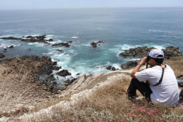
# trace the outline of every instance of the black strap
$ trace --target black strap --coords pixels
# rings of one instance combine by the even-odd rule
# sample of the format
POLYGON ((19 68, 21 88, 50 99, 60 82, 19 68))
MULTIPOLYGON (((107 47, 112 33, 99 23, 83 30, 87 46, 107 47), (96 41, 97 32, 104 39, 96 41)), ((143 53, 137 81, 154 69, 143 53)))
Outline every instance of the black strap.
MULTIPOLYGON (((162 74, 160 79, 158 83, 154 85, 151 86, 156 86, 160 84, 162 81, 164 73, 164 69, 166 68, 162 68, 162 74)), ((166 66, 166 65, 165 64, 165 66, 166 66)))

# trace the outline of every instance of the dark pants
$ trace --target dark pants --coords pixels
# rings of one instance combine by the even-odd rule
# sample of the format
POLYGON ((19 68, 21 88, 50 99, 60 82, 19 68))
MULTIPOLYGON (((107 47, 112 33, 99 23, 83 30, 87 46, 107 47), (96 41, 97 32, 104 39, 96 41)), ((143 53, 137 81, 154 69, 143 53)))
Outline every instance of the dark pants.
POLYGON ((136 94, 136 90, 139 90, 142 95, 145 96, 145 97, 149 103, 151 101, 150 96, 152 92, 150 88, 148 83, 140 82, 136 79, 132 79, 128 89, 127 92, 128 94, 133 95, 135 96, 136 94))

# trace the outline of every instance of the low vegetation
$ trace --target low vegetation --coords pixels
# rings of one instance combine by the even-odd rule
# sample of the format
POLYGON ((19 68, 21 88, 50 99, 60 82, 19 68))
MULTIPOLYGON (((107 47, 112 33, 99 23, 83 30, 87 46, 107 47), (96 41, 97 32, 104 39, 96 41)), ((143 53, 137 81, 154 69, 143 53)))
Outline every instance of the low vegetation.
MULTIPOLYGON (((79 102, 76 104, 68 104, 67 108, 64 106, 56 106, 51 109, 50 112, 42 114, 38 116, 31 117, 26 121, 34 122, 148 122, 164 122, 162 121, 171 122, 179 122, 183 121, 183 108, 182 104, 172 108, 168 107, 162 107, 147 103, 145 99, 141 98, 142 96, 138 99, 133 102, 129 101, 127 98, 126 90, 130 82, 130 78, 126 77, 119 77, 115 79, 107 79, 113 81, 109 84, 92 91, 91 95, 88 98, 84 95, 79 98, 79 102)), ((183 75, 183 57, 176 57, 169 60, 165 60, 165 64, 167 64, 171 66, 175 72, 176 76, 183 75)), ((50 106, 59 102, 57 98, 52 104, 45 101, 45 107, 50 106)), ((18 118, 13 121, 24 121, 26 120, 22 118, 18 118)), ((58 99, 60 100, 69 102, 68 96, 67 99, 58 99)), ((30 111, 30 114, 39 110, 35 109, 36 110, 30 111)), ((0 115, 1 118, 1 112, 0 115)))

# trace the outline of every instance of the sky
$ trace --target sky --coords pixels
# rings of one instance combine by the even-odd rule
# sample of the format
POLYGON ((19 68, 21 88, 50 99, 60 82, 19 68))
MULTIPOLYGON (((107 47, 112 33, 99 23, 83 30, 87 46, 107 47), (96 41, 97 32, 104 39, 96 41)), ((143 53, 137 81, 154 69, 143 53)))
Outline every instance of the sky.
POLYGON ((183 7, 183 0, 0 0, 0 9, 3 10, 22 9, 50 9, 67 8, 83 8, 108 7, 183 7))

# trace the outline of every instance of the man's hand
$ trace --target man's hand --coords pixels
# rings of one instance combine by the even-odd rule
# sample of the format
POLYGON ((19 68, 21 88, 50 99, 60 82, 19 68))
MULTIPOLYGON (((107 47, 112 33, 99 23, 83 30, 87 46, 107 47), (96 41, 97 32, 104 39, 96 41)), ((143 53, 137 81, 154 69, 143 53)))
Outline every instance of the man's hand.
MULTIPOLYGON (((135 79, 137 79, 135 75, 136 72, 138 72, 141 66, 142 65, 137 65, 133 70, 131 74, 131 77, 135 79)), ((140 64, 145 64, 147 61, 147 57, 145 57, 141 59, 140 64)))
POLYGON ((145 64, 147 61, 147 57, 143 57, 145 58, 142 58, 140 62, 141 64, 145 64))

